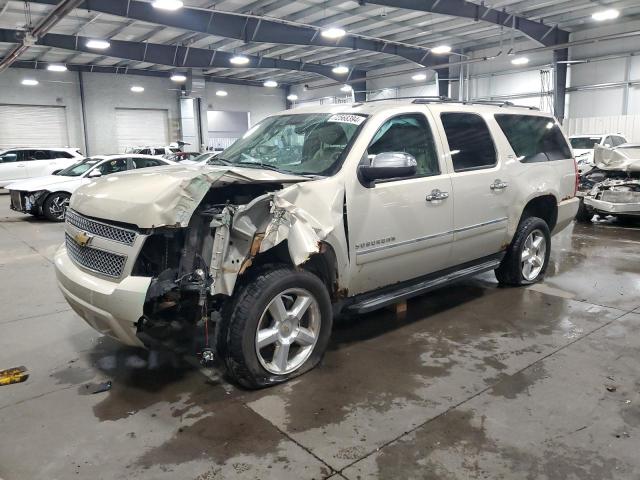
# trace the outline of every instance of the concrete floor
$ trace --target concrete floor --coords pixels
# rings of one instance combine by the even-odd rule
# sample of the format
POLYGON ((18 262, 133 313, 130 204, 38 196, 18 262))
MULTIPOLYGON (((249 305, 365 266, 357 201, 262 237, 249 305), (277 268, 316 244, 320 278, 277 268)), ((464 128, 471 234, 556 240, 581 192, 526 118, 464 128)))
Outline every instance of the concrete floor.
POLYGON ((519 290, 498 288, 491 274, 410 301, 407 318, 399 320, 387 310, 337 325, 326 359, 318 369, 285 385, 256 392, 243 391, 219 379, 213 371, 176 367, 166 355, 133 350, 101 337, 70 311, 55 285, 51 258, 62 237, 62 227, 8 211, 8 197, 0 194, 0 369, 25 364, 32 374, 25 383, 0 387, 0 479, 218 479, 223 478, 332 479, 407 478, 450 479, 640 479, 640 230, 607 224, 571 227, 554 239, 552 258, 546 282, 519 290), (114 387, 107 392, 89 395, 87 385, 111 379, 114 387))

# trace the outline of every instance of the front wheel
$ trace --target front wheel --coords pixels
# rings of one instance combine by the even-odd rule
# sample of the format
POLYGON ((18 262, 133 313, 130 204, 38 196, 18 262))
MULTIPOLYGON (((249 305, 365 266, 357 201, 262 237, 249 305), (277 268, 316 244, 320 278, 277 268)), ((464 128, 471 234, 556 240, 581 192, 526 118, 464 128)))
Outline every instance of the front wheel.
POLYGON ((64 192, 57 192, 49 195, 45 200, 42 207, 43 214, 48 220, 57 222, 64 221, 66 209, 69 205, 70 195, 64 192))
POLYGON ((218 337, 218 351, 224 361, 227 372, 237 383, 249 388, 258 388, 285 381, 308 371, 318 364, 326 349, 332 328, 332 309, 328 292, 322 281, 311 273, 284 266, 275 266, 269 270, 264 270, 239 289, 234 300, 225 310, 218 337))
POLYGON ((537 217, 528 217, 521 222, 507 251, 500 265, 495 271, 496 277, 500 284, 517 286, 535 283, 543 278, 548 265, 551 244, 549 227, 545 221, 537 217))
POLYGON ((579 207, 575 217, 576 221, 582 223, 591 223, 594 213, 588 209, 584 202, 584 198, 580 198, 579 207))

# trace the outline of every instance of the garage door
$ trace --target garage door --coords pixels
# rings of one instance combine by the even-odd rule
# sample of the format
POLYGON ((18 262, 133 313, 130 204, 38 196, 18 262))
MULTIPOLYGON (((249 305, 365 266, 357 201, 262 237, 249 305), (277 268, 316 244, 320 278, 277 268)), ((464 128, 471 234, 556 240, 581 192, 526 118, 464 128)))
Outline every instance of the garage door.
POLYGON ((116 130, 118 150, 121 153, 125 152, 127 148, 139 146, 165 146, 169 144, 168 125, 168 111, 157 109, 132 109, 116 108, 116 130))
POLYGON ((5 105, 0 105, 0 148, 24 146, 55 147, 63 147, 70 146, 67 127, 66 111, 65 107, 49 106, 5 105))

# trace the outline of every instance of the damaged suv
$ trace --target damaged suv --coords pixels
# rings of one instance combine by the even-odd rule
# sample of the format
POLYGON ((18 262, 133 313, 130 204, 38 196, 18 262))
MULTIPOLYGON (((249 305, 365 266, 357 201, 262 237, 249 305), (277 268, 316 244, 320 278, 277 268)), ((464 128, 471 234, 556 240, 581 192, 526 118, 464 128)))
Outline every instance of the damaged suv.
POLYGON ((624 220, 629 219, 640 219, 640 144, 625 144, 620 146, 612 148, 596 146, 594 154, 595 167, 581 176, 578 195, 581 199, 580 205, 576 219, 581 222, 590 222, 595 214, 603 216, 612 215, 624 220))
POLYGON ((412 99, 301 108, 277 114, 260 122, 206 167, 172 166, 111 176, 107 181, 99 179, 75 191, 66 218, 66 241, 54 257, 59 287, 74 310, 97 330, 130 345, 161 345, 201 353, 206 360, 216 356, 232 378, 246 387, 255 388, 281 382, 312 369, 327 348, 334 316, 341 312, 364 313, 402 301, 461 278, 493 269, 501 284, 524 285, 543 278, 550 254, 550 236, 570 224, 577 210, 575 162, 562 130, 551 116, 532 109, 490 104, 465 104, 439 99, 412 99))

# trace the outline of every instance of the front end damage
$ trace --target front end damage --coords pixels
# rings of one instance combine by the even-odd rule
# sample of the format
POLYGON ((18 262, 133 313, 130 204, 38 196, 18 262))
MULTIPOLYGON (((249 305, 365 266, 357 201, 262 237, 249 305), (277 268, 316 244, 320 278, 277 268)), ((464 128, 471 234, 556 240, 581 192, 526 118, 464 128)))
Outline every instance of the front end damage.
MULTIPOLYGON (((252 268, 266 263, 289 263, 300 267, 321 251, 325 241, 347 244, 342 226, 343 190, 335 185, 330 187, 335 199, 333 207, 317 203, 315 215, 295 204, 313 204, 315 184, 332 179, 309 182, 309 178, 279 174, 256 169, 230 169, 202 174, 194 169, 195 174, 170 175, 175 181, 168 181, 166 175, 146 181, 156 183, 155 193, 142 192, 136 206, 129 211, 127 224, 137 224, 141 245, 125 268, 123 277, 148 279, 141 315, 131 325, 138 339, 147 346, 158 345, 184 352, 201 352, 204 359, 211 359, 215 347, 216 321, 233 295, 238 283, 249 277, 252 268), (302 196, 308 202, 298 202, 302 196)), ((101 222, 116 220, 103 217, 124 199, 117 192, 127 190, 127 176, 122 174, 123 184, 118 188, 110 188, 105 199, 103 188, 84 188, 73 199, 71 210, 101 222)), ((75 309, 94 327, 113 336, 113 328, 106 332, 90 321, 91 314, 81 309, 75 309)), ((139 312, 132 312, 128 317, 130 322, 139 312)), ((58 271, 60 286, 65 284, 58 271)))
POLYGON ((640 218, 640 145, 626 145, 615 148, 595 147, 596 167, 580 177, 579 197, 582 196, 586 216, 590 217, 596 214, 604 216, 611 215, 622 217, 635 217, 640 218))

